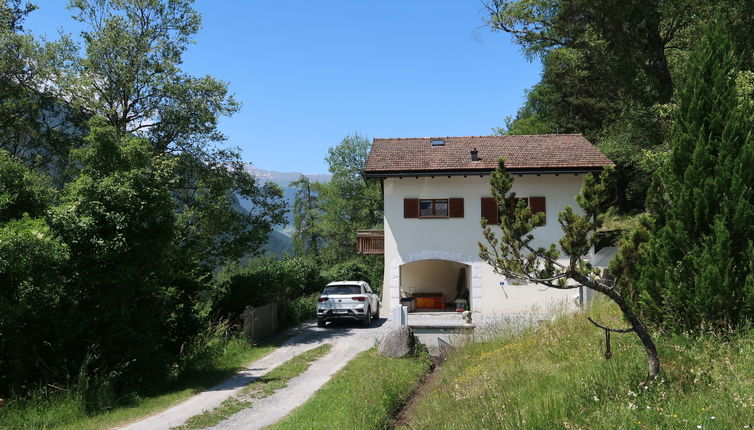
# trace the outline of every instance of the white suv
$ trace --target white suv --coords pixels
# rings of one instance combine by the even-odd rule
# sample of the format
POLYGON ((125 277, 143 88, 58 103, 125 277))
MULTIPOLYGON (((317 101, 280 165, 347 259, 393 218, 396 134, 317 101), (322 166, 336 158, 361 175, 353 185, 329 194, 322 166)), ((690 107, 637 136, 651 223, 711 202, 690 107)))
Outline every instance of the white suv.
POLYGON ((328 321, 343 320, 360 320, 366 326, 370 326, 373 318, 379 318, 379 310, 380 304, 379 297, 373 292, 368 283, 361 281, 339 281, 330 283, 326 286, 317 303, 317 318, 319 327, 324 327, 328 321))

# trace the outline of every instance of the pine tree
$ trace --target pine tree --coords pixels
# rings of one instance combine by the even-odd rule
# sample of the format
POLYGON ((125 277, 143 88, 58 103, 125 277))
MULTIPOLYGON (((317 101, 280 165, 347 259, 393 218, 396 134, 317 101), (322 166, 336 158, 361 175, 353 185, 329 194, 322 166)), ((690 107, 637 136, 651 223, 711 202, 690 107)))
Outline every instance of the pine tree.
POLYGON ((676 329, 692 329, 704 324, 719 326, 741 323, 754 308, 754 282, 752 278, 754 227, 754 121, 750 101, 740 101, 735 84, 736 62, 731 43, 720 20, 709 27, 703 44, 691 57, 689 78, 680 94, 678 114, 672 135, 672 155, 670 164, 662 176, 662 205, 657 206, 658 229, 654 231, 645 247, 643 261, 639 266, 638 292, 643 311, 656 322, 671 325, 676 329))
POLYGON ((319 256, 319 248, 322 240, 317 226, 320 216, 321 210, 319 206, 317 193, 314 186, 306 176, 302 175, 297 180, 291 183, 291 187, 296 188, 295 198, 293 207, 294 225, 293 242, 296 255, 310 255, 319 256))

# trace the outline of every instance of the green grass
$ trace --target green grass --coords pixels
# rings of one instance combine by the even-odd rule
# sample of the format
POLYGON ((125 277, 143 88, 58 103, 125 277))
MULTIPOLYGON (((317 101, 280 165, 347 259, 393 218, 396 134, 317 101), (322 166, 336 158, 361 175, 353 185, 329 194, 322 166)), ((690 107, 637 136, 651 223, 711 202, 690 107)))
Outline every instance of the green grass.
POLYGON ((203 368, 186 373, 173 383, 150 396, 134 394, 121 398, 113 409, 96 414, 87 414, 79 397, 74 392, 64 392, 51 396, 39 396, 11 401, 4 407, 0 408, 0 428, 12 430, 43 429, 88 430, 112 428, 161 411, 217 384, 235 373, 247 364, 268 354, 278 346, 280 341, 264 345, 254 346, 241 338, 230 339, 224 346, 221 355, 203 368))
MULTIPOLYGON (((749 333, 678 335, 655 335, 663 365, 662 374, 655 381, 647 382, 646 354, 633 334, 612 335, 612 359, 604 360, 604 332, 587 322, 583 313, 561 316, 555 322, 517 334, 508 334, 501 338, 483 343, 472 343, 453 352, 446 363, 437 371, 436 388, 417 401, 409 415, 407 429, 451 428, 456 429, 673 429, 744 429, 754 425, 754 337, 749 333)), ((598 304, 589 313, 597 319, 618 327, 625 326, 615 309, 605 304, 598 304)))
POLYGON ((269 428, 273 430, 292 429, 381 429, 387 427, 393 414, 403 405, 419 382, 429 369, 431 361, 425 351, 415 358, 395 359, 379 356, 373 349, 361 353, 344 367, 309 400, 278 423, 269 428))
POLYGON ((223 421, 238 412, 252 405, 251 398, 257 399, 266 397, 287 386, 288 381, 304 373, 312 363, 329 352, 332 344, 324 344, 300 354, 287 361, 253 382, 242 390, 238 397, 232 397, 223 402, 219 407, 190 418, 184 425, 174 428, 178 430, 201 429, 213 426, 223 421))

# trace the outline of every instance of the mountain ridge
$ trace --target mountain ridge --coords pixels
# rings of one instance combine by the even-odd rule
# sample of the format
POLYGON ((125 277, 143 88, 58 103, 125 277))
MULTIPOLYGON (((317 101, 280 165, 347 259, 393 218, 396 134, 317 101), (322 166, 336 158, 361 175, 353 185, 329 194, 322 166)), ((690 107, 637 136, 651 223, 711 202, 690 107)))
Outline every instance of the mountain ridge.
POLYGON ((298 179, 302 175, 306 177, 311 181, 326 182, 330 180, 331 176, 330 174, 305 174, 298 172, 283 172, 272 170, 268 170, 255 167, 250 164, 244 164, 244 170, 255 177, 261 179, 274 182, 286 186, 298 179))

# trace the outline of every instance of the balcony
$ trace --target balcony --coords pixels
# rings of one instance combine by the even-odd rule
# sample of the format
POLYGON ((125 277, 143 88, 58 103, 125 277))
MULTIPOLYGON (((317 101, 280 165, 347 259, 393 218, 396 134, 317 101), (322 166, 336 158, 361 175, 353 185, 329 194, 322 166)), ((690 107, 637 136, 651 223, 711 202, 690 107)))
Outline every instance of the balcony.
POLYGON ((384 230, 359 230, 357 233, 357 254, 384 254, 384 230))

